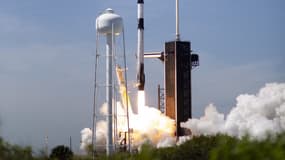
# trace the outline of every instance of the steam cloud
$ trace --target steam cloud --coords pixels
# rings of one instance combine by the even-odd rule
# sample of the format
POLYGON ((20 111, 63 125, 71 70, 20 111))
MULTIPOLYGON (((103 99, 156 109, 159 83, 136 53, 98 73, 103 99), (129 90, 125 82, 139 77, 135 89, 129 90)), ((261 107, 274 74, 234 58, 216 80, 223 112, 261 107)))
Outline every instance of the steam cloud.
POLYGON ((80 132, 81 134, 81 142, 80 149, 84 150, 85 149, 86 149, 88 145, 92 143, 92 130, 89 128, 85 128, 80 132))
MULTIPOLYGON (((96 125, 96 139, 95 143, 98 144, 104 145, 105 143, 106 137, 107 125, 105 121, 99 121, 96 125)), ((81 133, 81 142, 80 149, 82 150, 86 150, 88 146, 88 145, 92 144, 92 130, 89 128, 85 128, 83 129, 82 129, 80 133, 81 133)))
POLYGON ((240 137, 247 135, 254 139, 264 139, 268 134, 273 135, 285 131, 285 83, 269 83, 271 84, 266 84, 264 88, 261 88, 259 92, 255 95, 244 94, 239 96, 235 99, 238 101, 236 105, 225 118, 224 114, 218 112, 215 106, 211 104, 205 108, 205 115, 199 119, 190 119, 186 122, 180 124, 182 127, 190 129, 193 135, 214 135, 218 133, 226 134, 231 136, 240 137))
MULTIPOLYGON (((219 113, 213 104, 208 105, 205 110, 205 115, 198 119, 190 119, 187 121, 181 123, 181 127, 183 127, 191 130, 192 135, 214 135, 218 133, 226 134, 231 136, 240 137, 247 135, 254 139, 264 139, 269 134, 273 135, 285 131, 285 83, 271 83, 266 85, 255 95, 244 94, 236 97, 237 103, 226 117, 223 113, 219 113)), ((146 142, 148 142, 158 147, 168 147, 176 144, 179 145, 191 138, 190 136, 186 136, 180 137, 178 142, 176 143, 174 136, 175 125, 173 120, 162 114, 156 108, 146 107, 141 108, 142 112, 138 115, 130 113, 130 127, 134 130, 133 135, 133 145, 137 147, 146 142)), ((106 134, 106 121, 99 121, 96 126, 96 144, 103 145, 105 144, 106 134)), ((83 149, 89 144, 91 144, 91 137, 92 131, 88 128, 86 128, 81 131, 81 149, 83 149)), ((126 119, 118 119, 118 130, 126 131, 126 119)), ((118 113, 125 113, 124 110, 118 102, 118 113)), ((102 114, 106 114, 106 105, 103 105, 101 109, 102 114)))
MULTIPOLYGON (((165 147, 174 145, 176 142, 174 137, 175 125, 174 120, 168 117, 163 114, 158 110, 152 107, 143 106, 140 110, 141 111, 139 115, 135 114, 130 111, 129 117, 130 119, 129 123, 132 130, 131 136, 132 142, 132 146, 136 148, 140 147, 142 144, 147 143, 151 144, 157 147, 165 147)), ((96 146, 98 150, 99 148, 97 146, 104 146, 106 143, 106 136, 107 128, 106 121, 101 120, 96 125, 96 146)), ((91 144, 92 140, 92 132, 90 128, 84 128, 81 132, 81 144, 80 149, 85 150, 87 146, 91 144)), ((125 116, 117 116, 117 127, 118 131, 125 132, 127 131, 127 120, 125 116)), ((117 109, 118 115, 125 115, 125 111, 120 102, 117 102, 117 109)), ((103 104, 100 110, 101 114, 106 115, 107 113, 107 105, 103 104)))

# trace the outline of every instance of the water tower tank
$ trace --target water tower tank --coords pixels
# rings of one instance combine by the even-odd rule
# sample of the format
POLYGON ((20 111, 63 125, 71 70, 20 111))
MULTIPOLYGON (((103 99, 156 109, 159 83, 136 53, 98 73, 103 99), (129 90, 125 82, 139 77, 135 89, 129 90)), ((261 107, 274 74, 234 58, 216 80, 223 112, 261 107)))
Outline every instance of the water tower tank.
POLYGON ((118 35, 122 32, 123 28, 123 22, 122 17, 114 13, 114 12, 111 8, 107 8, 96 20, 96 30, 101 34, 112 34, 112 30, 114 34, 118 35))

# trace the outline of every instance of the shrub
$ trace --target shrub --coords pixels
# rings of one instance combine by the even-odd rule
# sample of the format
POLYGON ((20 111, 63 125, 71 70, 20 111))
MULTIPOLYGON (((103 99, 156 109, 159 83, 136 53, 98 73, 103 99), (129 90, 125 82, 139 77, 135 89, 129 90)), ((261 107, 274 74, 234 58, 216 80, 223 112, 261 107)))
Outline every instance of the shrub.
POLYGON ((219 141, 219 145, 215 148, 212 149, 210 159, 213 160, 227 160, 225 159, 238 160, 242 159, 245 160, 250 160, 254 159, 263 160, 281 160, 285 159, 285 133, 278 135, 274 138, 269 136, 266 140, 260 141, 255 140, 251 140, 247 137, 245 137, 240 140, 236 140, 224 139, 219 141))
POLYGON ((17 145, 13 145, 6 142, 0 137, 0 160, 20 160, 18 159, 25 160, 31 160, 33 159, 32 152, 32 148, 30 146, 24 147, 17 145))
POLYGON ((62 160, 71 160, 73 156, 73 153, 70 149, 70 148, 63 145, 59 145, 52 149, 50 156, 51 159, 62 160))

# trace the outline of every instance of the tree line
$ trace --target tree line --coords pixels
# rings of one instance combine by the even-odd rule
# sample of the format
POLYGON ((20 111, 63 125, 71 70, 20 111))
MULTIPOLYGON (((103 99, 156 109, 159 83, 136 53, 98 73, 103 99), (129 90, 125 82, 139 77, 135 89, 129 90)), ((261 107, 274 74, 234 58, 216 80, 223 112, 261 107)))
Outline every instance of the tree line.
MULTIPOLYGON (((144 144, 138 153, 134 153, 130 154, 125 152, 118 152, 107 158, 104 154, 96 154, 95 159, 102 160, 108 159, 115 160, 189 160, 240 160, 240 159, 247 160, 257 159, 260 160, 285 160, 285 132, 276 136, 269 136, 263 141, 253 140, 246 136, 240 139, 225 135, 205 136, 194 137, 190 140, 178 146, 157 149, 150 144, 144 144)), ((30 146, 25 146, 13 145, 4 141, 0 136, 0 160, 92 160, 92 156, 90 151, 88 155, 74 155, 70 149, 62 144, 52 149, 51 154, 47 156, 43 153, 35 154, 30 146)))

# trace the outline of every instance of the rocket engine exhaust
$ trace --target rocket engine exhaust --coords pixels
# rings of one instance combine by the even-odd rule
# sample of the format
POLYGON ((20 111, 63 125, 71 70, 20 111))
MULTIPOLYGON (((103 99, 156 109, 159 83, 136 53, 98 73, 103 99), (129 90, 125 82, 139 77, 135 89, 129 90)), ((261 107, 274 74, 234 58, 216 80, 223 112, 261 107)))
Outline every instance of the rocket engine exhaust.
POLYGON ((139 0, 137 1, 138 11, 138 40, 137 57, 137 84, 138 90, 144 90, 145 82, 144 65, 144 23, 143 8, 144 2, 143 0, 139 0))

